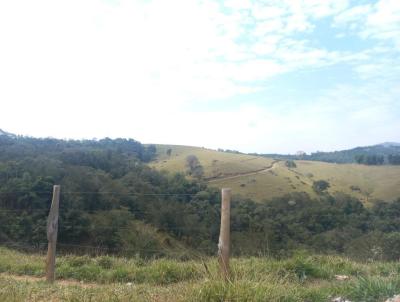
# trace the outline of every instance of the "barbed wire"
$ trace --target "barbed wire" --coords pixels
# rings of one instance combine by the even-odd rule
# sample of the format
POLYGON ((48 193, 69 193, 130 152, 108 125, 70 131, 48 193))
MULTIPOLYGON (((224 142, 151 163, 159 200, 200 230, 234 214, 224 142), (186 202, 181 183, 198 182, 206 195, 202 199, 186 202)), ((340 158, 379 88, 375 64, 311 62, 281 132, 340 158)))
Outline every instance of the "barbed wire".
POLYGON ((22 248, 26 250, 37 251, 45 251, 46 246, 47 248, 48 243, 35 243, 37 244, 24 243, 13 241, 7 241, 5 242, 0 242, 0 246, 16 248, 22 248))
POLYGON ((16 212, 14 213, 31 212, 41 212, 45 211, 47 212, 50 210, 48 209, 0 209, 0 214, 1 212, 6 213, 12 213, 16 212))
MULTIPOLYGON (((118 252, 142 252, 163 253, 167 253, 178 252, 179 249, 188 252, 195 253, 192 251, 187 247, 181 245, 174 247, 155 248, 137 247, 128 246, 124 247, 110 247, 95 245, 90 245, 70 243, 63 243, 57 242, 57 247, 66 247, 86 249, 98 250, 118 252)), ((29 249, 43 249, 48 246, 48 242, 38 242, 34 244, 25 242, 13 241, 0 241, 0 245, 7 246, 11 246, 24 248, 29 249)), ((212 247, 207 248, 203 247, 192 247, 198 251, 210 252, 214 250, 212 247)), ((216 244, 214 249, 216 249, 216 244)), ((200 256, 201 254, 197 255, 200 256)))
MULTIPOLYGON (((89 214, 106 213, 112 211, 125 211, 135 214, 150 214, 153 212, 147 211, 133 209, 115 208, 113 208, 105 210, 95 210, 76 208, 62 208, 61 206, 60 211, 65 210, 77 211, 81 211, 86 213, 89 214)), ((48 211, 51 209, 43 208, 28 208, 24 209, 0 209, 0 212, 17 212, 15 213, 22 212, 39 212, 48 211)))
MULTIPOLYGON (((152 227, 157 231, 181 230, 202 231, 212 228, 211 226, 202 228, 196 227, 167 227, 148 225, 152 227)), ((114 226, 116 227, 110 226, 94 226, 89 228, 91 231, 102 230, 131 231, 135 230, 135 227, 122 227, 114 226)), ((74 225, 65 225, 61 224, 60 227, 70 228, 74 228, 74 225)))
MULTIPOLYGON (((114 213, 119 211, 127 214, 131 214, 135 217, 146 217, 157 216, 159 213, 149 210, 132 209, 122 208, 115 208, 107 210, 94 210, 94 211, 86 209, 78 209, 60 208, 60 221, 69 219, 62 214, 67 213, 80 212, 88 216, 100 214, 107 214, 114 213), (69 210, 69 212, 64 212, 69 210)), ((42 209, 35 208, 31 209, 0 209, 0 213, 13 215, 13 217, 24 214, 34 214, 43 216, 47 216, 50 210, 51 209, 42 209)), ((170 213, 169 211, 164 214, 170 213)), ((218 212, 215 213, 218 214, 218 212)))
MULTIPOLYGON (((119 196, 117 195, 130 196, 194 196, 198 195, 199 191, 198 193, 136 193, 138 192, 132 193, 127 193, 112 191, 107 191, 103 192, 99 191, 62 191, 61 189, 60 194, 67 194, 65 195, 73 194, 78 194, 76 195, 83 194, 95 194, 114 195, 119 196)), ((11 192, 0 192, 0 194, 6 195, 7 194, 47 194, 52 195, 52 191, 32 191, 28 192, 24 191, 13 191, 11 192)))
MULTIPOLYGON (((214 227, 215 229, 215 226, 204 226, 204 228, 196 227, 178 226, 174 227, 162 226, 155 226, 150 224, 146 224, 147 227, 153 228, 156 232, 160 231, 167 232, 171 230, 178 230, 203 231, 208 230, 214 227)), ((128 231, 132 231, 136 230, 135 226, 130 227, 108 226, 90 226, 84 228, 90 231, 103 230, 128 231)), ((59 223, 59 228, 61 228, 82 229, 82 227, 78 225, 71 225, 67 224, 59 223)), ((17 223, 14 224, 10 223, 6 224, 2 223, 1 225, 4 227, 11 226, 15 226, 19 224, 17 223)), ((41 227, 45 228, 47 224, 42 224, 44 225, 35 225, 36 228, 41 227)), ((218 227, 219 229, 219 224, 218 227)))

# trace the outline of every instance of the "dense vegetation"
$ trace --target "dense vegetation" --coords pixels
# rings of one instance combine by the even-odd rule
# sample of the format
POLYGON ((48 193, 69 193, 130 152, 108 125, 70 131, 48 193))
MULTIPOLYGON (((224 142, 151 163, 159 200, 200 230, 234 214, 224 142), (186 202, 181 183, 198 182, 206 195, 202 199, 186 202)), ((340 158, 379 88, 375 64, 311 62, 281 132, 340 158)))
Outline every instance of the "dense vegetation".
MULTIPOLYGON (((358 164, 375 165, 383 165, 385 161, 385 156, 383 155, 369 155, 359 154, 355 156, 355 160, 358 164)), ((393 155, 392 154, 388 155, 392 158, 393 155)))
MULTIPOLYGON (((59 243, 63 244, 96 246, 113 251, 124 251, 128 253, 163 254, 164 247, 173 244, 167 237, 161 238, 155 230, 144 226, 143 222, 153 225, 159 230, 167 232, 189 245, 200 245, 205 241, 209 243, 215 240, 218 232, 217 222, 218 218, 218 192, 209 190, 202 184, 186 180, 184 176, 179 174, 171 175, 163 174, 151 169, 144 163, 154 156, 154 146, 146 147, 133 140, 118 139, 114 140, 108 139, 97 141, 69 141, 20 137, 0 136, 0 240, 4 242, 22 242, 26 244, 46 243, 46 218, 50 203, 53 184, 62 184, 60 215, 59 243)), ((212 244, 206 244, 207 249, 212 244)))
MULTIPOLYGON (((170 174, 153 170, 145 164, 156 153, 153 146, 146 147, 136 141, 123 139, 91 141, 71 141, 4 136, 0 137, 0 243, 44 244, 46 240, 46 217, 50 204, 52 184, 62 184, 59 237, 60 247, 87 246, 104 249, 108 252, 132 255, 155 256, 169 255, 174 246, 185 247, 202 254, 214 253, 218 237, 220 200, 218 189, 208 188, 203 182, 187 180, 182 174, 170 174)), ((400 199, 389 203, 380 202, 368 209, 357 199, 341 194, 330 196, 325 192, 326 184, 322 181, 314 183, 320 199, 312 199, 305 193, 296 193, 258 203, 235 195, 232 205, 232 252, 237 255, 257 255, 261 253, 278 256, 286 256, 296 249, 308 249, 324 253, 342 253, 363 259, 397 259, 400 255, 400 199)))
POLYGON ((307 160, 320 161, 332 163, 355 163, 371 165, 380 165, 385 164, 400 165, 400 144, 394 143, 384 143, 382 144, 365 147, 359 147, 347 150, 328 152, 323 152, 319 151, 311 154, 291 155, 271 154, 262 154, 262 156, 279 158, 280 159, 303 160, 307 160))

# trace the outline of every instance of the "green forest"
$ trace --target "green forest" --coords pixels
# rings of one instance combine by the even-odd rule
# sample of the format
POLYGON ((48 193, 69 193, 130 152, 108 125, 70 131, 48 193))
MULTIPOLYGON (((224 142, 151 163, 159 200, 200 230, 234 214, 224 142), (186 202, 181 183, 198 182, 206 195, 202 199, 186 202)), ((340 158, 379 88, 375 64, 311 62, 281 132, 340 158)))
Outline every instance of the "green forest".
MULTIPOLYGON (((146 146, 132 139, 71 140, 43 139, 18 136, 0 135, 0 244, 11 247, 46 246, 46 221, 51 201, 52 185, 61 184, 60 216, 58 241, 60 250, 78 252, 85 248, 122 255, 149 257, 175 256, 171 251, 176 247, 189 251, 186 255, 181 253, 178 257, 190 257, 190 251, 210 256, 216 252, 219 230, 220 208, 220 190, 208 186, 200 180, 189 180, 182 174, 172 174, 151 169, 146 163, 155 157, 156 146, 146 146)), ((400 258, 400 199, 376 202, 368 208, 355 198, 342 194, 331 196, 321 189, 318 199, 312 199, 304 191, 261 202, 234 195, 231 214, 232 242, 232 254, 237 255, 267 255, 286 258, 299 249, 331 254, 343 254, 358 259, 372 259, 391 260, 400 258)))

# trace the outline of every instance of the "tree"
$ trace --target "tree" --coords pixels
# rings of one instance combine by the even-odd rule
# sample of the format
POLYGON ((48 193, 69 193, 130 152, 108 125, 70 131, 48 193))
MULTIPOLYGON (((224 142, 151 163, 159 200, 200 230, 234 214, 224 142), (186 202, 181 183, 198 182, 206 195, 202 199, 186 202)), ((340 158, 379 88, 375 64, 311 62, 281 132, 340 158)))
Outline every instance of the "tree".
POLYGON ((366 155, 360 154, 355 156, 355 161, 360 164, 371 165, 380 165, 384 164, 384 156, 382 155, 373 154, 371 155, 366 155))
POLYGON ((313 188, 316 193, 320 194, 322 193, 330 187, 330 185, 327 181, 323 180, 313 181, 313 188))
POLYGON ((289 160, 285 161, 285 163, 286 167, 291 168, 295 168, 297 167, 296 163, 292 160, 289 160))
POLYGON ((202 176, 203 178, 204 171, 203 167, 200 163, 198 159, 195 155, 188 155, 186 159, 186 161, 187 173, 191 176, 196 177, 194 178, 200 179, 202 176))
POLYGON ((364 162, 368 165, 382 165, 384 161, 384 157, 380 155, 370 155, 366 157, 366 162, 364 162))
POLYGON ((155 145, 151 144, 146 148, 145 149, 141 158, 144 162, 148 162, 152 160, 156 155, 157 150, 155 145))
POLYGON ((189 169, 193 169, 195 167, 200 164, 198 159, 197 156, 193 155, 188 155, 186 158, 186 165, 189 169))
POLYGON ((400 165, 400 154, 391 154, 388 156, 388 160, 389 164, 396 165, 400 165))
POLYGON ((192 176, 198 179, 201 179, 202 178, 204 174, 204 170, 202 165, 199 165, 195 167, 192 172, 192 176))
POLYGON ((355 156, 355 161, 359 164, 363 164, 364 162, 364 158, 365 156, 361 154, 355 156))

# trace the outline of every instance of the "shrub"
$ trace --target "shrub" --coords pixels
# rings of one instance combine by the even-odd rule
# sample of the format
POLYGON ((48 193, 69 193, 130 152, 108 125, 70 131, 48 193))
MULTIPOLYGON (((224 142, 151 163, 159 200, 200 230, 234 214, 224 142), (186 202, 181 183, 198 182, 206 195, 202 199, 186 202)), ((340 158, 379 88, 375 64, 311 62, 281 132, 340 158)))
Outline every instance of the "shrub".
POLYGON ((316 193, 320 194, 327 190, 330 186, 330 185, 327 181, 323 180, 313 181, 313 188, 316 193))
POLYGON ((295 168, 297 167, 296 163, 292 160, 289 160, 285 161, 285 166, 289 168, 295 168))

